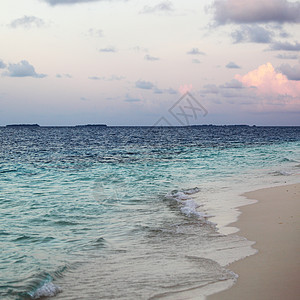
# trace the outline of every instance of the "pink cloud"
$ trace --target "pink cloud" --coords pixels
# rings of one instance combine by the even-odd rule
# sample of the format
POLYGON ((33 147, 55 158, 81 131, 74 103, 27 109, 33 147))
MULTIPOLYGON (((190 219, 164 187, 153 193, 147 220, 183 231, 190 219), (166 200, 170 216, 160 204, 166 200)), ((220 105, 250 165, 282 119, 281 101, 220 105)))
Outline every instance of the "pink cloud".
POLYGON ((260 110, 270 109, 271 106, 275 106, 280 107, 284 106, 286 110, 300 110, 300 81, 295 81, 289 80, 286 76, 279 72, 275 70, 271 63, 267 63, 260 66, 256 69, 247 73, 246 75, 236 75, 235 79, 243 83, 244 87, 255 88, 256 94, 259 98, 260 110))

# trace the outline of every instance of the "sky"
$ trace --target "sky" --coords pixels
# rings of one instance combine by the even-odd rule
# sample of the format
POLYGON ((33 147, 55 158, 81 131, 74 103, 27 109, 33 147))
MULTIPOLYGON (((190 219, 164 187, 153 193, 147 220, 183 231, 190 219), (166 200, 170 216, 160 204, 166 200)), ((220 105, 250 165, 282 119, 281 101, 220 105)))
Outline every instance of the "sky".
POLYGON ((34 123, 59 126, 103 123, 111 126, 128 125, 172 125, 211 124, 223 125, 236 124, 263 125, 300 125, 300 1, 272 0, 133 0, 0 0, 0 125, 19 123, 34 123))

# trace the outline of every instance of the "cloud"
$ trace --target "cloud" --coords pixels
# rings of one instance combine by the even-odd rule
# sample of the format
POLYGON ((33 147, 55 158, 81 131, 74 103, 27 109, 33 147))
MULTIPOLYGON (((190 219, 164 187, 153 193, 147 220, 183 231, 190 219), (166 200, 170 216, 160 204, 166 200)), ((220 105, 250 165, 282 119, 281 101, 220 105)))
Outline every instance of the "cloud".
POLYGON ((136 46, 131 48, 133 51, 140 52, 148 52, 148 49, 144 47, 136 46))
POLYGON ((227 88, 234 89, 240 89, 244 88, 243 83, 239 81, 236 79, 232 79, 231 81, 224 84, 225 85, 223 85, 219 87, 224 88, 229 89, 227 88))
POLYGON ((106 76, 104 80, 111 81, 117 81, 125 79, 125 77, 124 76, 112 75, 110 75, 112 76, 107 78, 106 76))
POLYGON ((243 76, 237 74, 234 78, 243 83, 243 85, 249 89, 252 89, 252 104, 249 108, 250 110, 258 112, 291 112, 300 111, 300 81, 290 80, 281 72, 275 70, 270 62, 260 66, 256 69, 243 76))
POLYGON ((140 80, 136 82, 135 85, 137 88, 150 90, 151 89, 155 88, 155 85, 153 83, 146 81, 144 81, 140 80))
POLYGON ((279 54, 275 57, 277 58, 282 59, 298 59, 298 55, 294 54, 287 53, 285 54, 279 54))
POLYGON ((82 3, 95 2, 100 1, 104 1, 102 0, 44 0, 44 2, 45 2, 51 5, 51 6, 60 5, 67 5, 82 3))
POLYGON ((203 88, 204 88, 201 92, 204 94, 218 94, 219 92, 219 87, 218 89, 217 85, 213 84, 206 84, 208 85, 204 85, 203 88))
POLYGON ((146 55, 145 55, 144 59, 148 61, 156 61, 160 59, 157 57, 152 56, 148 54, 146 55))
POLYGON ((137 46, 133 47, 131 49, 137 52, 148 52, 148 49, 143 47, 137 46))
POLYGON ((226 68, 233 69, 237 69, 241 68, 241 67, 237 65, 237 64, 233 62, 229 62, 226 66, 226 68))
POLYGON ((283 74, 279 71, 276 71, 270 63, 266 63, 251 71, 244 75, 236 75, 234 79, 222 85, 209 84, 204 86, 200 92, 205 101, 214 107, 215 111, 219 110, 223 112, 226 104, 230 105, 227 109, 234 110, 240 113, 246 112, 249 113, 291 113, 300 112, 300 81, 290 80, 283 74))
POLYGON ((153 89, 154 94, 169 94, 173 95, 178 93, 177 91, 171 88, 167 89, 161 89, 155 86, 153 89))
POLYGON ((174 11, 173 5, 171 1, 163 1, 153 6, 145 6, 141 12, 141 13, 146 14, 161 12, 164 12, 169 13, 174 11))
POLYGON ((234 31, 231 35, 234 41, 234 43, 251 42, 256 43, 270 43, 274 34, 272 31, 268 30, 261 26, 257 25, 242 25, 238 30, 234 31))
POLYGON ((1 60, 0 61, 0 69, 2 69, 6 68, 6 64, 1 60))
POLYGON ((16 64, 9 64, 8 68, 7 69, 8 71, 3 74, 4 76, 13 77, 26 77, 43 78, 47 76, 48 75, 42 74, 40 74, 36 73, 35 69, 28 61, 24 60, 22 60, 22 61, 16 64))
POLYGON ((117 81, 125 79, 125 77, 124 76, 112 75, 110 77, 106 77, 102 76, 104 77, 92 76, 88 77, 88 79, 93 80, 97 80, 112 81, 117 81))
POLYGON ((244 87, 243 83, 236 79, 232 79, 231 81, 219 86, 212 84, 205 85, 201 91, 202 96, 209 100, 211 102, 218 104, 226 103, 227 104, 244 104, 251 99, 253 92, 250 87, 249 89, 244 87))
POLYGON ((289 96, 293 98, 300 100, 300 82, 294 81, 290 81, 284 74, 280 72, 276 72, 274 68, 271 63, 267 63, 260 66, 256 69, 250 72, 243 76, 237 74, 234 78, 241 82, 242 82, 244 86, 249 87, 255 87, 258 94, 274 98, 274 99, 278 98, 278 95, 285 96, 289 96))
POLYGON ((205 53, 201 51, 197 48, 194 48, 187 52, 188 55, 207 55, 205 53))
POLYGON ((131 102, 131 103, 135 102, 139 102, 142 100, 140 98, 136 98, 132 97, 128 94, 127 94, 124 101, 127 102, 131 102))
POLYGON ((212 9, 214 15, 214 19, 217 25, 221 25, 231 23, 243 24, 250 23, 267 23, 271 22, 284 23, 300 23, 300 2, 292 2, 285 0, 253 0, 249 1, 233 0, 215 0, 213 4, 209 8, 212 9))
POLYGON ((173 95, 178 93, 175 89, 171 88, 167 89, 164 91, 169 94, 173 95))
POLYGON ((88 31, 88 35, 94 37, 103 37, 103 30, 99 29, 90 28, 88 31))
POLYGON ((58 74, 57 73, 56 78, 71 78, 73 77, 69 74, 58 74))
POLYGON ((156 87, 154 89, 154 93, 157 94, 162 94, 165 92, 163 90, 156 87))
POLYGON ((198 59, 192 59, 192 63, 199 64, 202 62, 198 59))
POLYGON ((89 99, 85 97, 80 97, 80 100, 83 101, 87 101, 89 99))
POLYGON ((93 80, 100 80, 103 78, 96 76, 91 76, 89 77, 88 78, 88 79, 93 80))
POLYGON ((300 43, 296 42, 294 44, 287 42, 273 42, 268 50, 279 51, 279 50, 288 51, 300 51, 300 43))
POLYGON ((282 64, 279 68, 280 71, 290 80, 295 80, 299 81, 300 79, 300 64, 293 66, 293 67, 288 64, 282 64))
POLYGON ((99 52, 112 53, 114 53, 118 51, 113 47, 107 47, 105 48, 99 49, 99 52))
POLYGON ((9 26, 12 28, 16 28, 21 27, 28 29, 33 27, 37 27, 37 28, 45 26, 45 22, 41 19, 34 16, 24 16, 21 18, 19 18, 12 21, 9 26))
POLYGON ((139 80, 137 82, 136 80, 135 87, 137 88, 147 90, 152 90, 154 94, 170 94, 172 95, 177 94, 177 91, 171 88, 166 89, 162 89, 158 87, 151 82, 147 81, 139 80))

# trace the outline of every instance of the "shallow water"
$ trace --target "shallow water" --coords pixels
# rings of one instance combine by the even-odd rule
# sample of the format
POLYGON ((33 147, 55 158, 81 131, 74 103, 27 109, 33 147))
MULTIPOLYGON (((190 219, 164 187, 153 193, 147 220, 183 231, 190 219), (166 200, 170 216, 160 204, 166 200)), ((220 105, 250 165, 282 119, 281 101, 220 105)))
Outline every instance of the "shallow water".
POLYGON ((232 284, 237 276, 225 268, 228 263, 256 252, 251 247, 252 243, 234 234, 236 228, 225 227, 240 215, 235 208, 248 201, 238 195, 243 192, 261 187, 298 181, 300 170, 300 127, 272 128, 236 126, 228 127, 205 126, 178 128, 36 128, 0 128, 0 251, 0 299, 17 299, 38 298, 45 295, 54 296, 58 299, 156 299, 164 297, 174 297, 174 293, 221 283, 232 284))

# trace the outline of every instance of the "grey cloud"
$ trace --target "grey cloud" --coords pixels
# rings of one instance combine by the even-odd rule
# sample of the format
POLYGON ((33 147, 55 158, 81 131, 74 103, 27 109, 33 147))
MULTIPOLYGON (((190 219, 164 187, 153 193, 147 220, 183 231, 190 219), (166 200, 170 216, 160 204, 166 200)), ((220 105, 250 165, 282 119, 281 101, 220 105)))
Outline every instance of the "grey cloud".
POLYGON ((157 94, 163 94, 164 92, 164 91, 156 87, 154 89, 154 93, 157 94))
POLYGON ((153 89, 154 94, 165 94, 176 95, 177 93, 177 91, 171 88, 167 89, 159 89, 158 87, 154 87, 154 91, 153 89))
POLYGON ((293 66, 293 67, 288 64, 282 64, 279 68, 280 71, 285 75, 286 75, 289 80, 295 80, 299 81, 300 79, 300 64, 293 66))
POLYGON ((88 79, 93 80, 99 80, 103 79, 97 76, 90 76, 92 77, 88 77, 88 79))
POLYGON ((234 89, 229 89, 231 90, 222 90, 222 97, 229 98, 233 98, 240 97, 241 95, 238 91, 234 89))
POLYGON ((167 93, 172 94, 177 94, 178 93, 175 89, 171 88, 170 88, 166 90, 167 93))
POLYGON ((158 87, 151 82, 147 81, 139 80, 137 82, 136 80, 135 86, 136 88, 148 90, 152 90, 154 94, 177 94, 177 91, 171 88, 166 89, 162 89, 158 87))
POLYGON ((268 50, 272 50, 276 51, 280 50, 287 51, 300 51, 300 43, 296 42, 294 44, 287 42, 273 42, 268 50))
POLYGON ((37 74, 34 68, 28 61, 24 60, 22 60, 22 61, 16 64, 9 64, 9 65, 7 69, 9 70, 3 74, 4 76, 13 77, 26 77, 43 78, 47 76, 48 75, 42 74, 37 74))
POLYGON ((204 94, 218 94, 219 92, 219 88, 214 84, 206 84, 208 85, 204 85, 204 87, 202 88, 204 88, 201 92, 204 94))
POLYGON ((103 37, 103 31, 99 29, 95 29, 91 28, 88 30, 88 35, 92 36, 93 37, 103 37))
POLYGON ((110 77, 106 77, 102 76, 104 77, 92 76, 88 77, 88 79, 93 80, 97 80, 112 81, 117 81, 125 79, 125 77, 124 76, 112 75, 110 77))
POLYGON ((132 48, 131 49, 137 52, 148 52, 148 49, 143 47, 137 46, 136 46, 132 48))
POLYGON ((240 95, 240 91, 244 88, 243 84, 239 81, 235 79, 232 79, 231 81, 219 86, 212 84, 204 85, 202 90, 201 91, 202 94, 207 95, 211 94, 214 95, 219 95, 223 97, 236 97, 240 95))
POLYGON ((229 62, 226 66, 226 68, 233 69, 238 69, 241 67, 236 64, 237 63, 231 62, 229 62))
POLYGON ((147 54, 148 55, 145 55, 144 59, 150 61, 156 61, 160 59, 157 57, 152 56, 147 54))
POLYGON ((89 99, 85 97, 80 97, 80 100, 83 101, 87 101, 89 99))
POLYGON ((205 53, 201 51, 197 48, 194 48, 187 52, 188 55, 205 55, 205 53))
POLYGON ((0 61, 0 69, 2 69, 6 68, 6 64, 1 60, 0 61))
POLYGON ((266 29, 261 26, 255 25, 242 25, 238 30, 234 31, 231 35, 234 41, 234 43, 249 42, 258 43, 270 43, 272 40, 273 35, 274 35, 272 31, 266 29))
POLYGON ((112 76, 108 78, 105 78, 105 80, 112 81, 118 80, 117 81, 125 79, 125 77, 124 76, 112 75, 112 76))
POLYGON ((59 78, 71 78, 73 77, 69 74, 57 74, 56 77, 59 78))
POLYGON ((199 64, 202 62, 198 59, 192 59, 192 63, 199 64))
POLYGON ((298 55, 294 54, 286 53, 284 54, 278 54, 276 57, 280 59, 298 59, 298 55))
POLYGON ((251 23, 266 23, 270 22, 285 23, 300 23, 300 2, 290 2, 286 0, 259 0, 243 1, 241 4, 241 0, 215 0, 213 4, 209 7, 212 9, 217 26, 220 25, 230 23, 236 23, 240 24, 251 23))
POLYGON ((140 102, 141 100, 142 99, 131 97, 131 96, 127 94, 125 100, 123 101, 128 102, 140 102))
POLYGON ((99 49, 99 52, 114 53, 118 51, 113 47, 107 47, 105 48, 99 49))
POLYGON ((284 31, 281 31, 279 34, 280 37, 283 38, 287 38, 291 36, 290 34, 284 31))
POLYGON ((283 24, 275 23, 271 23, 266 26, 268 30, 272 31, 276 31, 278 32, 278 36, 282 38, 286 38, 291 37, 291 33, 290 35, 284 28, 284 25, 283 24))
POLYGON ((34 16, 24 16, 21 18, 19 18, 12 21, 9 26, 13 28, 23 27, 24 28, 40 27, 41 27, 45 26, 45 22, 41 19, 34 16))
POLYGON ((153 83, 146 81, 145 81, 140 80, 136 82, 135 85, 136 87, 141 89, 145 89, 149 90, 154 88, 155 87, 153 83))
POLYGON ((219 86, 222 88, 239 89, 240 89, 244 88, 243 84, 241 84, 243 83, 235 79, 232 79, 231 81, 224 84, 225 85, 219 86))
POLYGON ((141 12, 141 13, 145 13, 145 14, 149 13, 166 12, 170 12, 174 11, 173 5, 171 1, 163 1, 153 6, 145 6, 141 12))
POLYGON ((160 89, 156 87, 154 87, 154 93, 157 94, 170 94, 172 95, 177 94, 177 91, 171 88, 167 89, 160 89))
POLYGON ((102 0, 45 0, 43 1, 53 6, 57 5, 61 5, 65 4, 69 5, 69 4, 86 3, 91 2, 104 1, 102 0))

